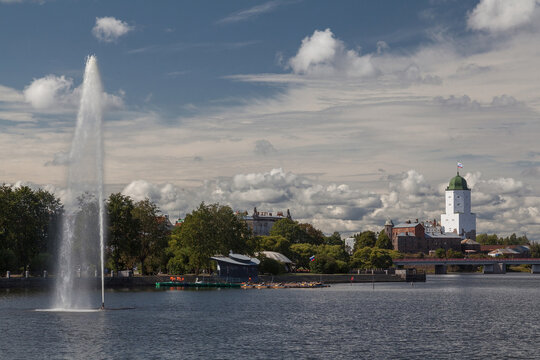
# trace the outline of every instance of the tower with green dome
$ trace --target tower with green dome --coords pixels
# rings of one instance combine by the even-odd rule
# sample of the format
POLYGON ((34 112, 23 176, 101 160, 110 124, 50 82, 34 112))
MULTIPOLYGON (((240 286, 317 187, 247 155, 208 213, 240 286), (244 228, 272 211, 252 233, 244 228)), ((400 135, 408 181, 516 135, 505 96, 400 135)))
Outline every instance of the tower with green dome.
POLYGON ((457 175, 450 180, 445 192, 446 213, 441 215, 441 224, 444 229, 445 233, 454 233, 459 235, 463 238, 476 239, 476 214, 471 212, 471 190, 468 186, 466 180, 457 171, 457 175))

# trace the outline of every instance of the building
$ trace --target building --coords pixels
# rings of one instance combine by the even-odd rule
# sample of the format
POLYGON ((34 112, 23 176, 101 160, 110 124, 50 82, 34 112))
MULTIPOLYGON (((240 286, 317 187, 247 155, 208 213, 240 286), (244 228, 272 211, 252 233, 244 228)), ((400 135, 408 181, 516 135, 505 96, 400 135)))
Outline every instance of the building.
MULTIPOLYGON (((441 227, 431 222, 420 223, 417 218, 415 222, 409 221, 390 227, 392 236, 391 237, 393 248, 398 251, 406 253, 429 253, 429 251, 441 248, 446 250, 451 249, 457 251, 461 251, 461 238, 453 234, 444 234, 441 227)), ((387 227, 385 224, 385 232, 387 227)))
POLYGON ((281 212, 274 213, 270 212, 258 212, 256 207, 255 207, 251 216, 248 215, 244 215, 243 218, 252 231, 255 236, 264 235, 270 235, 270 231, 275 222, 279 220, 287 218, 291 219, 290 211, 287 209, 286 216, 281 212))
POLYGON ((282 254, 278 252, 270 251, 263 251, 254 255, 263 255, 267 258, 275 260, 283 264, 287 272, 291 272, 295 270, 295 265, 289 258, 282 254))
POLYGON ((446 213, 441 215, 441 223, 444 233, 455 233, 463 239, 468 238, 474 240, 476 239, 476 214, 471 213, 471 189, 468 188, 466 180, 458 174, 451 179, 445 193, 446 213))
POLYGON ((214 256, 210 258, 218 263, 216 268, 218 276, 227 282, 245 282, 249 281, 256 282, 258 281, 258 266, 261 262, 256 258, 251 258, 251 257, 239 254, 230 253, 228 256, 214 256))

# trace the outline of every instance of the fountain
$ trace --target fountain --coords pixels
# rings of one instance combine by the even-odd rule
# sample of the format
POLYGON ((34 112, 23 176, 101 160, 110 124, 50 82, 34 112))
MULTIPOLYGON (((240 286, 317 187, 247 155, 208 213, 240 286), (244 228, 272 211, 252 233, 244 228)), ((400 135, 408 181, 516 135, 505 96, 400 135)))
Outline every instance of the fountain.
POLYGON ((64 204, 65 213, 63 219, 62 240, 60 244, 54 305, 54 310, 75 311, 84 311, 92 306, 90 290, 84 287, 85 283, 76 278, 83 276, 94 276, 92 270, 97 274, 97 266, 99 262, 101 278, 101 309, 104 309, 104 226, 105 208, 103 190, 103 154, 102 129, 103 91, 96 56, 88 56, 86 63, 76 128, 69 156, 67 183, 67 194, 64 204), (99 257, 96 251, 99 239, 99 257))

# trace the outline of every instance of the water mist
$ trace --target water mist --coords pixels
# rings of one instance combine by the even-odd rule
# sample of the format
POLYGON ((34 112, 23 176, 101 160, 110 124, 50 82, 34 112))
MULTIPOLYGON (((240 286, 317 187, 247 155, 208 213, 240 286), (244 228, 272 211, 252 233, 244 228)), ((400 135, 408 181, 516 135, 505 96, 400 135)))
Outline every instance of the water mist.
POLYGON ((104 266, 105 208, 103 190, 103 146, 102 133, 103 91, 96 56, 88 56, 86 63, 76 127, 69 155, 67 182, 67 195, 65 199, 62 236, 59 252, 54 308, 67 310, 93 307, 90 289, 86 289, 84 284, 94 283, 90 281, 80 281, 78 277, 92 277, 101 274, 101 307, 104 308, 104 266))

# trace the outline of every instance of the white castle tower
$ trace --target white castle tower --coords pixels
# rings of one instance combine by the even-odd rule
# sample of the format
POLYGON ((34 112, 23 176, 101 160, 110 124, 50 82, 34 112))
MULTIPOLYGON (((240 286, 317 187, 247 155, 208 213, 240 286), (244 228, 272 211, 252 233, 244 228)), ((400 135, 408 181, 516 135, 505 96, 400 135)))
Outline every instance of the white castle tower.
POLYGON ((451 179, 445 192, 446 208, 446 213, 441 215, 441 224, 445 233, 455 233, 459 235, 463 238, 469 238, 474 240, 476 237, 476 214, 471 213, 471 191, 467 186, 466 180, 458 174, 451 179))

